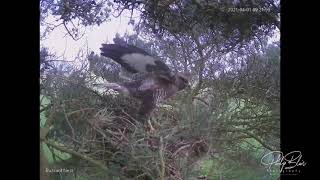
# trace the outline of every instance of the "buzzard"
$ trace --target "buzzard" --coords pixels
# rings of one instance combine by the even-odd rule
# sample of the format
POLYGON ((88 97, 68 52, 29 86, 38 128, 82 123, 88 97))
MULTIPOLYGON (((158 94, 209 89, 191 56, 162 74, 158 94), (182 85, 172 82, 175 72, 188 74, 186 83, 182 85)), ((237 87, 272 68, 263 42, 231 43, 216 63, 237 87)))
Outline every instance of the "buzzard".
POLYGON ((103 85, 103 87, 112 89, 133 97, 139 99, 142 103, 138 114, 148 118, 149 116, 158 103, 171 97, 188 86, 189 86, 188 79, 180 73, 173 73, 165 63, 140 48, 130 45, 108 44, 102 44, 101 55, 110 58, 122 66, 122 70, 121 75, 124 72, 128 72, 132 74, 132 77, 130 81, 119 83, 108 83, 103 85))

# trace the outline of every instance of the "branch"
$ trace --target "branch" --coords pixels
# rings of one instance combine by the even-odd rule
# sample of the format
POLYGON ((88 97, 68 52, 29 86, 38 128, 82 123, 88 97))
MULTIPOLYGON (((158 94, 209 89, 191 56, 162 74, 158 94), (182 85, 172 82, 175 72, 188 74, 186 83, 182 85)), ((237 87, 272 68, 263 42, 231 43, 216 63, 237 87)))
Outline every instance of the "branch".
POLYGON ((199 97, 194 96, 193 99, 196 99, 200 101, 206 105, 209 106, 209 104, 203 99, 199 97))
POLYGON ((72 38, 73 40, 77 41, 77 39, 75 39, 75 38, 69 30, 67 26, 66 25, 65 21, 63 21, 63 24, 68 33, 72 38))
POLYGON ((243 131, 244 134, 246 134, 252 138, 253 138, 257 141, 263 146, 268 149, 272 151, 276 151, 276 149, 275 149, 262 141, 262 140, 251 133, 247 132, 245 132, 243 131))
POLYGON ((229 129, 226 131, 231 132, 240 132, 245 134, 259 142, 261 145, 268 149, 272 151, 276 151, 276 149, 275 149, 271 146, 267 144, 262 140, 258 137, 251 133, 244 130, 238 129, 229 129))
POLYGON ((62 108, 63 110, 65 119, 68 125, 71 130, 72 134, 72 138, 75 139, 75 133, 74 129, 71 124, 68 117, 67 113, 65 109, 65 104, 64 102, 62 108))
POLYGON ((203 48, 200 43, 198 39, 195 37, 193 37, 194 41, 197 46, 196 49, 200 57, 199 62, 199 70, 198 75, 199 81, 196 87, 193 92, 193 96, 195 96, 200 90, 202 86, 203 82, 203 73, 205 65, 205 59, 203 53, 203 48))
MULTIPOLYGON (((84 36, 84 33, 82 33, 82 35, 77 38, 73 35, 72 34, 68 28, 66 24, 66 21, 63 21, 63 24, 65 28, 66 29, 68 34, 71 36, 74 41, 78 41, 80 39, 84 36)), ((77 28, 77 26, 75 26, 71 20, 70 21, 73 26, 74 27, 78 29, 80 28, 77 28)))
POLYGON ((164 138, 160 137, 160 148, 159 152, 160 160, 161 167, 160 174, 160 180, 165 180, 165 167, 164 154, 163 156, 164 150, 163 143, 163 139, 164 138))
POLYGON ((129 180, 129 179, 122 175, 116 173, 110 170, 104 165, 100 162, 93 159, 87 156, 72 150, 65 147, 60 146, 49 140, 43 140, 46 144, 54 148, 63 152, 69 153, 70 154, 87 161, 96 166, 100 168, 105 171, 107 171, 107 173, 113 176, 117 176, 124 180, 129 180))

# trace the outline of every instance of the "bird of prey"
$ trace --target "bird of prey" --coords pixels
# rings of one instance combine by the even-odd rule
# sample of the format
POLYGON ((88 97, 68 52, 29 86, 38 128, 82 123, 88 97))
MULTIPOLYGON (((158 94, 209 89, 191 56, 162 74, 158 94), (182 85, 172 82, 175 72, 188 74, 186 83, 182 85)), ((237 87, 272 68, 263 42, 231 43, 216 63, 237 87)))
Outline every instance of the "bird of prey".
POLYGON ((102 44, 101 55, 110 58, 116 62, 121 65, 122 69, 128 72, 133 74, 133 78, 129 81, 120 83, 108 83, 103 85, 103 87, 109 88, 120 92, 138 99, 141 101, 141 106, 138 114, 147 117, 149 116, 158 103, 171 97, 177 93, 177 92, 182 90, 189 86, 188 80, 185 76, 180 73, 173 73, 169 67, 163 62, 157 58, 151 55, 145 51, 137 47, 130 45, 108 44, 102 44))

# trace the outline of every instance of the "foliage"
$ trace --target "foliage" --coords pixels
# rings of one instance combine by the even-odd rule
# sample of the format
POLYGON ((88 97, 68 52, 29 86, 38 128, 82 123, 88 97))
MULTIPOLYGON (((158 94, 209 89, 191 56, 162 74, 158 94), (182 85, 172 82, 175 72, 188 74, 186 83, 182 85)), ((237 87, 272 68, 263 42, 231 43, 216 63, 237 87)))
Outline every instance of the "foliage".
POLYGON ((108 6, 111 6, 110 2, 103 0, 57 0, 40 0, 40 23, 45 26, 47 26, 44 35, 49 31, 51 31, 58 26, 63 25, 70 36, 75 40, 79 39, 85 34, 82 32, 82 28, 88 26, 99 25, 107 20, 108 20, 111 10, 108 6), (54 19, 53 23, 46 22, 47 17, 53 17, 54 19))
MULTIPOLYGON (((278 76, 279 72, 278 63, 279 63, 278 46, 270 45, 264 53, 250 55, 243 59, 246 63, 241 68, 221 72, 217 77, 205 76, 205 88, 200 90, 196 96, 190 91, 182 92, 163 106, 159 107, 154 113, 152 122, 157 130, 152 134, 139 122, 139 118, 136 113, 138 105, 135 100, 108 92, 102 94, 91 88, 95 80, 90 72, 96 66, 92 65, 87 71, 80 71, 75 68, 66 75, 62 73, 46 73, 46 80, 50 79, 51 85, 46 87, 42 93, 51 99, 54 109, 47 110, 47 116, 54 114, 54 126, 46 137, 61 143, 77 152, 81 152, 92 159, 102 161, 111 171, 120 172, 128 178, 141 177, 155 179, 161 175, 161 160, 159 156, 159 152, 165 152, 166 175, 168 179, 183 179, 203 173, 194 170, 197 163, 208 154, 212 154, 224 157, 222 165, 227 166, 228 161, 246 163, 250 165, 247 169, 243 169, 231 163, 233 170, 227 173, 221 170, 225 177, 238 175, 242 173, 244 177, 263 175, 263 168, 260 167, 261 174, 247 174, 249 169, 259 167, 259 158, 266 149, 279 149, 279 85, 278 76), (251 156, 242 156, 249 153, 251 156)), ((99 178, 111 176, 107 173, 93 175, 99 170, 87 169, 85 175, 92 177, 99 178)), ((109 81, 120 79, 109 76, 109 81)), ((82 159, 76 163, 85 163, 82 159)), ((104 59, 95 54, 98 59, 104 59)), ((75 163, 74 160, 70 159, 71 163, 75 163)))
POLYGON ((118 35, 113 39, 114 43, 135 45, 162 59, 176 72, 182 72, 190 76, 192 88, 178 93, 175 97, 157 107, 150 122, 156 131, 151 131, 148 124, 142 124, 138 112, 139 102, 112 91, 100 90, 93 86, 98 81, 118 82, 126 80, 119 76, 120 67, 112 61, 95 53, 80 56, 77 63, 61 61, 47 48, 40 49, 40 74, 41 98, 40 130, 44 153, 50 163, 43 167, 66 167, 74 169, 74 173, 54 175, 50 178, 57 179, 61 176, 68 179, 194 179, 204 177, 210 179, 264 179, 277 178, 278 174, 270 176, 260 162, 261 156, 267 152, 280 149, 280 43, 268 43, 268 37, 278 25, 278 2, 262 0, 258 1, 193 1, 189 0, 157 1, 136 1, 120 0, 107 5, 107 1, 96 2, 90 1, 41 1, 42 22, 48 18, 46 13, 61 19, 66 24, 78 19, 83 26, 99 24, 108 19, 110 11, 106 10, 102 15, 98 15, 106 6, 120 12, 125 9, 141 11, 141 22, 136 24, 136 34, 122 36, 118 35), (230 8, 239 7, 257 7, 270 8, 270 12, 251 14, 224 11, 230 8), (70 11, 65 8, 66 4, 72 5, 70 11))

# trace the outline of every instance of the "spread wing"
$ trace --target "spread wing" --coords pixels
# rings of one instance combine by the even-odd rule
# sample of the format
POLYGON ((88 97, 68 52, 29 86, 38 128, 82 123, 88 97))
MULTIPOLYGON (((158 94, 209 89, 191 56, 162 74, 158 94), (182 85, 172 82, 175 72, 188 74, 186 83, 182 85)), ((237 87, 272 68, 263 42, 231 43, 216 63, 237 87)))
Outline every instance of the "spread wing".
POLYGON ((131 81, 120 83, 110 83, 102 84, 101 87, 115 90, 139 99, 140 99, 141 103, 139 114, 145 117, 149 117, 151 113, 156 107, 159 103, 176 93, 178 90, 178 88, 168 83, 166 79, 160 78, 157 76, 152 76, 146 75, 139 80, 131 81))
POLYGON ((157 74, 163 78, 170 79, 174 76, 173 75, 170 69, 165 63, 158 59, 150 55, 150 54, 143 50, 137 47, 130 45, 107 44, 102 44, 102 48, 100 48, 101 52, 101 55, 110 58, 118 63, 127 71, 131 73, 153 73, 157 74))

